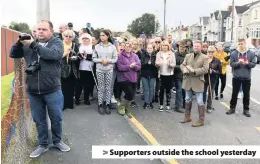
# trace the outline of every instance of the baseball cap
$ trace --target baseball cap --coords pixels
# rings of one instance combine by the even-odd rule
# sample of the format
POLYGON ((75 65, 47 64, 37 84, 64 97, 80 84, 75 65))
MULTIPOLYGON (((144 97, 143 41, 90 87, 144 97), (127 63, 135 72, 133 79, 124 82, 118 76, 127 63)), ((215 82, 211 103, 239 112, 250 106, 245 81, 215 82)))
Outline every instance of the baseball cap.
POLYGON ((73 27, 73 25, 70 21, 68 24, 68 27, 73 27))

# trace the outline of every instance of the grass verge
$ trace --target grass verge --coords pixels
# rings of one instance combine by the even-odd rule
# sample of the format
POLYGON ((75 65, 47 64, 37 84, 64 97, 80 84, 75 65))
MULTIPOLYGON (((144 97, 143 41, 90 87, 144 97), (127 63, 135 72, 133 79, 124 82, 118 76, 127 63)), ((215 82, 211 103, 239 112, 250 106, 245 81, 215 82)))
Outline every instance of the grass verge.
POLYGON ((14 72, 12 73, 11 73, 7 75, 1 77, 1 103, 2 101, 1 106, 1 118, 5 115, 6 115, 9 108, 9 106, 11 101, 10 97, 11 99, 12 89, 12 81, 14 76, 14 72))

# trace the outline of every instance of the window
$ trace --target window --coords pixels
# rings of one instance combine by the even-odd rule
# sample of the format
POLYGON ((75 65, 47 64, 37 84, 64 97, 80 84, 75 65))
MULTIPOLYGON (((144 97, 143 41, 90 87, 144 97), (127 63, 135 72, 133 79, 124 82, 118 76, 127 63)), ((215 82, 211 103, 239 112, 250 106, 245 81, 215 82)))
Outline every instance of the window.
POLYGON ((254 15, 255 13, 254 18, 254 19, 258 19, 258 11, 256 9, 254 15))
POLYGON ((256 39, 260 39, 260 27, 256 28, 250 28, 249 31, 249 36, 252 38, 256 39))
POLYGON ((238 26, 242 26, 242 21, 240 17, 238 24, 238 26))

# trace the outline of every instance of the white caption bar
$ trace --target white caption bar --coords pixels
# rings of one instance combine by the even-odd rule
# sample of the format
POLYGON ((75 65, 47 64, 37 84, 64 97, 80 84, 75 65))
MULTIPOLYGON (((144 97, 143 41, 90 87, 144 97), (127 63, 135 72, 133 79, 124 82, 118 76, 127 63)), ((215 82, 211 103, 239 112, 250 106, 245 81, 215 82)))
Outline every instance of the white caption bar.
POLYGON ((169 146, 111 146, 100 146, 92 146, 92 158, 95 159, 152 159, 156 159, 160 158, 163 159, 168 159, 172 158, 177 159, 260 159, 260 146, 248 146, 250 145, 238 146, 233 145, 225 146, 215 146, 217 145, 211 146, 173 146, 175 145, 169 146))

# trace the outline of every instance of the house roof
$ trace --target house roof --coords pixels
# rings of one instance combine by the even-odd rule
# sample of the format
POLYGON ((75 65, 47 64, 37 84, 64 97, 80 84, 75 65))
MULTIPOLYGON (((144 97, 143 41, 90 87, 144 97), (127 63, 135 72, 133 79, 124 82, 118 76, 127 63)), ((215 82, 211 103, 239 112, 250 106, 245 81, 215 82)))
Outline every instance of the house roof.
POLYGON ((235 6, 235 8, 237 12, 237 14, 241 14, 248 10, 250 7, 260 2, 260 0, 254 2, 252 2, 242 6, 235 6))
POLYGON ((245 5, 242 6, 252 7, 251 6, 256 4, 260 2, 260 0, 257 0, 257 1, 249 3, 245 5))
POLYGON ((214 13, 216 21, 218 19, 218 15, 219 11, 215 11, 214 13))
POLYGON ((230 14, 230 12, 228 11, 221 11, 222 19, 223 19, 227 18, 230 14))
POLYGON ((235 7, 237 14, 241 14, 245 12, 245 11, 249 9, 249 7, 247 6, 235 6, 235 7))
POLYGON ((201 17, 202 20, 204 25, 208 24, 208 21, 210 17, 201 17))

